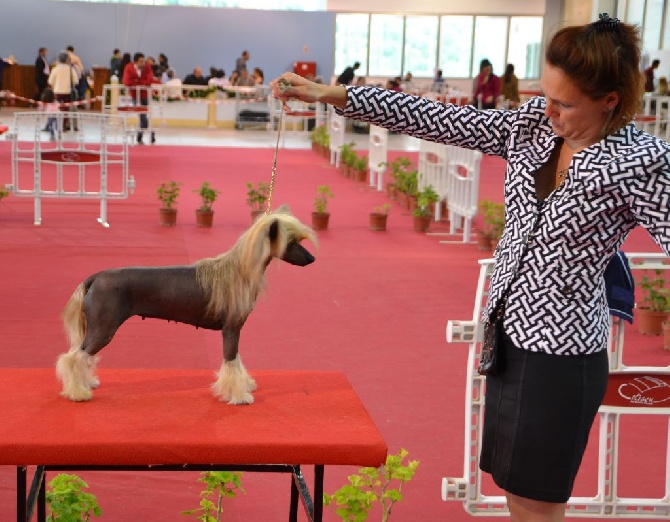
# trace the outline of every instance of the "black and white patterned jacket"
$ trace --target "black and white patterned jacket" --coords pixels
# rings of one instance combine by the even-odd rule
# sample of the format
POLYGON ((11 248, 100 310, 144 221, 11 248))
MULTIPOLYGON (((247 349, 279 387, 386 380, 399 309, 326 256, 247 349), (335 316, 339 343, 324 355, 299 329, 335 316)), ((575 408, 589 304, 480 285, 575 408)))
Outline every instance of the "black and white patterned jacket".
POLYGON ((609 321, 603 276, 604 268, 633 228, 641 224, 670 256, 670 145, 629 125, 573 156, 568 178, 540 206, 535 191, 534 174, 549 158, 558 139, 544 114, 545 100, 541 97, 533 98, 515 111, 477 111, 474 107, 446 105, 421 98, 370 87, 348 87, 348 104, 341 114, 423 139, 460 146, 503 157, 508 162, 505 178, 506 227, 495 254, 495 264, 484 318, 493 311, 509 286, 504 320, 505 330, 517 347, 557 354, 584 354, 598 352, 606 347, 609 321))

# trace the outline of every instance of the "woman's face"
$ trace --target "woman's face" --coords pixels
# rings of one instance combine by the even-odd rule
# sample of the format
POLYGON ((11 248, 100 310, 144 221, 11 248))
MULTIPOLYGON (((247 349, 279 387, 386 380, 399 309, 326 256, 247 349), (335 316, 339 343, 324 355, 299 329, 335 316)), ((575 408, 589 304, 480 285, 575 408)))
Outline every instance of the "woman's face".
POLYGON ((546 99, 546 105, 545 114, 550 120, 551 125, 556 135, 565 139, 568 144, 576 148, 585 148, 601 140, 604 136, 604 129, 612 111, 619 101, 618 94, 614 91, 599 100, 593 100, 582 92, 564 73, 561 69, 547 64, 542 75, 541 86, 546 99))

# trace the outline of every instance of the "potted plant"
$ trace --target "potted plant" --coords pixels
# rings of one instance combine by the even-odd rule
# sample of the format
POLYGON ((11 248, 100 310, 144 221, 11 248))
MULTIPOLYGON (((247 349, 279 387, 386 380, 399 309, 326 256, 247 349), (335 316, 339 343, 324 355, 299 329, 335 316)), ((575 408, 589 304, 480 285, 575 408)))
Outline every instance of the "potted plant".
POLYGON ((328 185, 322 185, 317 188, 317 195, 314 200, 314 212, 312 212, 312 228, 315 230, 326 230, 328 227, 330 213, 327 212, 328 200, 334 196, 328 185))
POLYGON ((414 224, 414 230, 418 232, 426 232, 429 227, 432 214, 430 205, 436 203, 440 198, 431 185, 427 185, 418 193, 417 200, 417 207, 413 210, 414 224))
POLYGON ((484 232, 489 238, 491 249, 495 250, 504 230, 505 222, 505 208, 503 203, 499 203, 488 200, 483 200, 480 206, 484 223, 484 232))
POLYGON ((638 285, 643 291, 642 301, 636 307, 636 321, 638 325, 638 330, 645 335, 660 335, 663 331, 662 323, 667 320, 669 307, 669 297, 670 288, 666 287, 665 270, 659 269, 655 269, 652 276, 646 270, 638 285))
POLYGON ((387 219, 390 208, 390 204, 386 203, 379 206, 375 206, 373 210, 369 215, 369 225, 371 230, 376 231, 385 231, 387 224, 387 219))
POLYGON ((201 206, 196 211, 196 224, 200 227, 212 227, 213 219, 214 212, 211 207, 213 203, 221 192, 210 186, 209 182, 205 181, 200 187, 200 188, 193 191, 201 197, 201 206))
POLYGON ((259 182, 257 186, 254 186, 252 182, 247 182, 247 203, 251 209, 251 213, 252 221, 256 219, 258 215, 264 212, 264 207, 266 204, 269 194, 270 189, 269 185, 263 182, 259 182))
POLYGON ((310 139, 312 142, 312 147, 314 151, 325 157, 330 157, 329 145, 330 139, 327 126, 325 125, 319 125, 313 129, 310 133, 310 139))
POLYGON ((198 481, 203 483, 207 486, 200 494, 201 499, 199 508, 182 511, 182 515, 190 516, 202 521, 220 521, 224 512, 223 501, 227 498, 236 498, 237 492, 246 493, 241 484, 242 472, 226 471, 206 471, 201 473, 200 477, 198 481))
POLYGON ((340 166, 339 164, 340 172, 346 177, 351 177, 350 170, 352 169, 356 156, 354 150, 355 142, 352 142, 344 144, 340 147, 340 166))
POLYGON ((354 155, 354 159, 351 167, 354 173, 353 177, 356 181, 361 182, 367 182, 368 176, 368 158, 364 156, 360 156, 354 155))
POLYGON ((173 226, 176 224, 177 214, 177 209, 173 208, 179 195, 181 183, 172 180, 170 181, 164 181, 158 186, 157 191, 158 198, 161 202, 163 206, 159 209, 161 226, 173 226))
POLYGON ((55 476, 49 483, 46 492, 46 503, 49 509, 49 514, 46 522, 67 521, 79 521, 88 520, 92 517, 98 517, 102 516, 102 510, 98 504, 96 496, 83 490, 89 487, 86 482, 76 475, 62 473, 55 476))
MULTIPOLYGON (((387 183, 387 192, 390 198, 395 200, 398 199, 398 193, 405 188, 407 184, 405 181, 406 176, 413 171, 411 161, 408 157, 400 156, 391 162, 385 164, 391 169, 389 174, 392 180, 387 183)), ((403 204, 400 200, 399 203, 403 204)))

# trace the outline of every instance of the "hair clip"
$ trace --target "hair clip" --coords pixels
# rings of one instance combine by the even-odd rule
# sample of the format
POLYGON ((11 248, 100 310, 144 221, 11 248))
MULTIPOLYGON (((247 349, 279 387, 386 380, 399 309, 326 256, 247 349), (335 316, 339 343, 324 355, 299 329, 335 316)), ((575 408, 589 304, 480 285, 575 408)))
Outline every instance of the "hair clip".
POLYGON ((594 23, 595 27, 600 30, 615 30, 619 25, 621 21, 617 18, 611 18, 608 13, 599 13, 599 20, 594 23))

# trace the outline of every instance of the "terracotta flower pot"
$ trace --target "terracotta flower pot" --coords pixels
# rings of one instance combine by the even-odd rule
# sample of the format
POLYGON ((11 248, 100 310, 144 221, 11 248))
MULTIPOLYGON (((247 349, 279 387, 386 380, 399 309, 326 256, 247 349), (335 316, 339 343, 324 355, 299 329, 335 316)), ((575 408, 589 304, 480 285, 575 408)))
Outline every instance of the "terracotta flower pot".
POLYGON ((359 182, 367 182, 368 178, 368 173, 367 169, 363 170, 355 170, 355 180, 359 182))
POLYGON ((329 219, 330 213, 322 213, 312 212, 312 227, 314 231, 326 230, 328 229, 329 219))
POLYGON ((213 221, 214 211, 210 210, 202 210, 198 209, 196 212, 196 225, 199 227, 212 227, 213 221))
POLYGON ((477 244, 478 250, 483 251, 489 251, 493 250, 491 238, 486 232, 482 231, 477 231, 477 244))
POLYGON ((670 321, 666 321, 662 323, 663 337, 663 346, 664 350, 669 351, 670 351, 670 321))
POLYGON ((159 208, 160 224, 163 226, 175 226, 177 218, 177 209, 171 208, 159 208))
POLYGON ((424 215, 422 216, 414 216, 413 219, 414 231, 419 232, 426 232, 429 228, 432 215, 424 215))
POLYGON ((376 231, 386 231, 387 220, 388 214, 384 213, 372 212, 369 215, 369 225, 371 230, 376 231))
POLYGON ((638 326, 639 332, 645 335, 653 335, 658 336, 663 333, 662 323, 668 318, 668 313, 664 311, 655 311, 645 308, 635 308, 635 320, 638 326))

